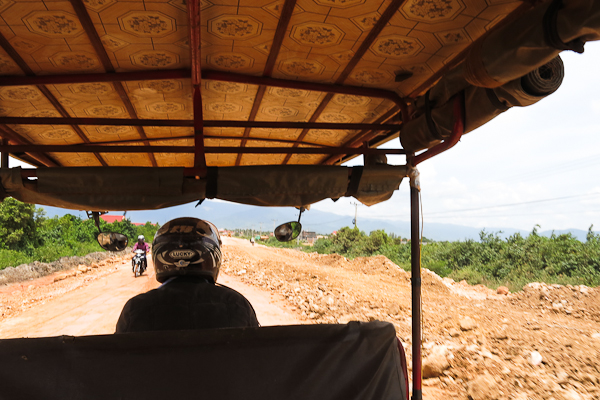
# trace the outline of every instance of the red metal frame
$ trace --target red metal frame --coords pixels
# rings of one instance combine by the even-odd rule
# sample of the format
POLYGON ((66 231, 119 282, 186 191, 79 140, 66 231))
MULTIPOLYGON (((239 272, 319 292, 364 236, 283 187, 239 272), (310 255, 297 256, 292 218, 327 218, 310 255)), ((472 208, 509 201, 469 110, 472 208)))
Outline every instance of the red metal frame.
MULTIPOLYGON (((248 140, 255 142, 285 143, 294 144, 299 143, 295 140, 258 137, 252 137, 248 140)), ((194 139, 194 135, 187 135, 183 136, 176 136, 154 137, 147 139, 148 142, 167 141, 171 141, 185 139, 194 139)), ((135 143, 142 141, 142 139, 125 139, 127 140, 122 140, 98 142, 93 142, 94 145, 120 144, 135 143)), ((205 139, 241 140, 242 140, 242 136, 216 135, 204 134, 205 139)), ((337 146, 328 145, 304 141, 298 144, 326 148, 332 148, 337 146)))
POLYGON ((405 400, 409 400, 409 380, 407 364, 406 354, 403 346, 399 338, 395 338, 397 339, 397 343, 399 355, 400 359, 401 369, 402 370, 406 389, 406 395, 405 400))
POLYGON ((416 166, 422 162, 449 149, 458 143, 464 132, 464 91, 455 96, 453 107, 454 121, 453 130, 450 138, 426 151, 414 157, 411 165, 416 166))
POLYGON ((324 92, 338 94, 344 94, 387 99, 393 102, 399 107, 406 106, 406 102, 395 92, 381 89, 365 87, 349 86, 344 86, 340 84, 328 84, 288 80, 265 77, 252 76, 219 71, 205 71, 202 75, 204 79, 251 84, 275 87, 324 92))
POLYGON ((54 75, 30 76, 0 76, 0 86, 13 86, 63 84, 83 83, 106 82, 122 82, 152 80, 171 79, 188 79, 192 76, 190 70, 186 69, 177 69, 173 70, 140 71, 132 72, 108 73, 78 74, 54 75))
MULTIPOLYGON (((193 154, 197 151, 194 147, 186 146, 150 146, 146 147, 138 146, 100 146, 85 144, 78 145, 4 145, 0 146, 0 152, 4 151, 13 152, 42 152, 65 153, 88 153, 92 152, 105 153, 186 153, 193 154)), ((385 149, 351 148, 334 147, 324 148, 317 148, 267 147, 247 147, 243 148, 235 147, 205 147, 205 153, 216 154, 235 154, 239 153, 246 154, 406 154, 405 149, 385 149)))
MULTIPOLYGON (((31 143, 10 128, 4 125, 0 125, 0 137, 4 138, 4 146, 9 149, 3 151, 3 153, 13 153, 12 148, 12 146, 7 142, 11 141, 19 145, 30 145, 31 143)), ((51 167, 56 167, 61 165, 47 155, 35 153, 27 153, 28 157, 29 156, 44 166, 51 167)))
MULTIPOLYGON (((420 243, 421 237, 419 223, 420 184, 417 169, 411 167, 410 180, 411 226, 411 266, 412 338, 413 387, 413 400, 422 400, 422 377, 421 330, 421 270, 420 243)), ((465 100, 464 91, 455 96, 453 107, 454 124, 452 133, 450 138, 442 143, 416 156, 408 155, 407 160, 409 166, 414 167, 420 163, 453 147, 460 139, 464 132, 465 118, 465 100)))
MULTIPOLYGON (((131 126, 140 127, 145 126, 168 127, 196 127, 197 120, 155 119, 125 119, 103 118, 57 118, 35 117, 0 117, 0 124, 27 125, 61 125, 118 126, 131 126)), ((205 127, 236 128, 260 128, 283 129, 313 129, 336 130, 368 130, 391 131, 399 131, 402 125, 390 124, 332 123, 302 122, 258 121, 205 120, 201 124, 205 127)), ((201 104, 197 100, 194 104, 201 104)))
MULTIPOLYGON (((363 130, 356 135, 352 138, 342 145, 342 147, 358 147, 362 145, 366 141, 370 140, 369 138, 379 134, 380 130, 363 130)), ((397 108, 393 108, 393 109, 387 112, 376 120, 375 124, 383 123, 387 122, 395 116, 397 112, 397 108)), ((340 157, 332 157, 328 157, 328 158, 321 162, 321 164, 329 165, 334 163, 340 160, 340 157)))
POLYGON ((189 34, 191 65, 191 76, 193 91, 193 115, 194 119, 193 123, 194 129, 194 169, 198 175, 203 175, 206 170, 206 157, 205 157, 203 109, 201 91, 201 18, 199 5, 197 1, 187 1, 187 5, 189 18, 189 34))

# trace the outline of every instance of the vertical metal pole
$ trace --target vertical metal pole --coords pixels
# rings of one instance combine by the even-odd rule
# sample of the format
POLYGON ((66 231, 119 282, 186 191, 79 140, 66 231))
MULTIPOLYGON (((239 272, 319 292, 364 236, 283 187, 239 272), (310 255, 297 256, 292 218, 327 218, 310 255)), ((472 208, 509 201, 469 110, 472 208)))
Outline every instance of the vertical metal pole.
POLYGON ((193 89, 193 109, 195 150, 194 155, 194 169, 196 172, 196 178, 198 179, 201 169, 204 173, 206 169, 205 147, 204 144, 203 121, 203 109, 201 91, 201 14, 199 2, 196 0, 188 1, 189 31, 191 70, 191 78, 193 89))
POLYGON ((410 178, 411 218, 411 276, 412 298, 412 355, 413 377, 413 400, 422 400, 422 381, 421 326, 421 281, 420 258, 420 240, 419 213, 419 196, 420 188, 419 173, 416 168, 412 168, 409 174, 410 178))
MULTIPOLYGON (((3 168, 9 168, 9 153, 6 151, 5 151, 1 153, 1 158, 0 167, 3 168)), ((0 145, 3 145, 8 144, 8 140, 2 139, 0 139, 0 145)))

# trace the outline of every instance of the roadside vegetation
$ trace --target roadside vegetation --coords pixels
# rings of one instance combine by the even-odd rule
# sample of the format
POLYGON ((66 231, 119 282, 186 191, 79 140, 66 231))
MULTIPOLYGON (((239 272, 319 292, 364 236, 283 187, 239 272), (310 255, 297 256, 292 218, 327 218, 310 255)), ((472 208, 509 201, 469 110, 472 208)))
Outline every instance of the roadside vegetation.
MULTIPOLYGON (((51 262, 66 256, 82 256, 93 252, 104 251, 98 244, 96 239, 97 229, 92 220, 84 220, 78 217, 68 214, 62 217, 47 218, 43 209, 7 197, 0 204, 0 269, 36 261, 45 262, 51 262)), ((116 222, 109 224, 101 220, 101 230, 106 231, 113 231, 125 234, 133 244, 136 240, 138 235, 142 234, 147 238, 152 238, 159 226, 148 223, 142 226, 137 226, 125 219, 121 222, 116 222)))
MULTIPOLYGON (((431 270, 443 277, 449 277, 457 281, 466 280, 470 285, 482 284, 494 289, 500 286, 506 286, 513 291, 519 290, 528 283, 536 281, 551 284, 600 286, 600 235, 594 233, 590 226, 585 243, 580 241, 570 234, 554 235, 547 237, 538 235, 537 226, 526 238, 517 233, 503 240, 498 233, 480 232, 480 239, 450 242, 437 242, 427 239, 422 247, 422 266, 431 270)), ((325 254, 336 253, 349 258, 383 255, 406 270, 410 270, 410 244, 381 230, 374 231, 367 235, 359 230, 346 227, 326 239, 318 239, 312 247, 302 247, 303 251, 325 254)), ((280 247, 298 247, 295 241, 284 245, 271 243, 271 240, 265 244, 280 247)))

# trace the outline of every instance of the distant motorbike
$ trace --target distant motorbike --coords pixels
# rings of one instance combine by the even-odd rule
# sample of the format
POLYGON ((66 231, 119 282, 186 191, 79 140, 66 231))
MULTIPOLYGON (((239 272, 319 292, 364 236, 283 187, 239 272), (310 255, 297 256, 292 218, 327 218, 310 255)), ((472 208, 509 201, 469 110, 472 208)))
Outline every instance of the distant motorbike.
POLYGON ((132 259, 132 267, 135 277, 141 276, 145 270, 146 268, 146 255, 144 251, 139 249, 135 250, 135 254, 132 259))

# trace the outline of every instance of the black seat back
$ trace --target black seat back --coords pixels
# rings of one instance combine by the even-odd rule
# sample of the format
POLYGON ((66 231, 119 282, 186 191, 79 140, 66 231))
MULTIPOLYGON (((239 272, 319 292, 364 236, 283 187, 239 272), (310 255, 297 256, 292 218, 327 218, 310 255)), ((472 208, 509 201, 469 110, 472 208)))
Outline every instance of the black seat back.
POLYGON ((272 400, 297 399, 350 400, 354 399, 407 400, 406 373, 393 326, 383 322, 360 323, 352 322, 346 325, 314 325, 192 331, 153 332, 81 337, 64 337, 0 340, 0 378, 2 399, 86 400, 129 399, 249 399, 272 400))

